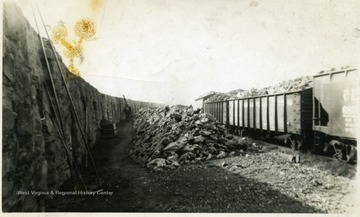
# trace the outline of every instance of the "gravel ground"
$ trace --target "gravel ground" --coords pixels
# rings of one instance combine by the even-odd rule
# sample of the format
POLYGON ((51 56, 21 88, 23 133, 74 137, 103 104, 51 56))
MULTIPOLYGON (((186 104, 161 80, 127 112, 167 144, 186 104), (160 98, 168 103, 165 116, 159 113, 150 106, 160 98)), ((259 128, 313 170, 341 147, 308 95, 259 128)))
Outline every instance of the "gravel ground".
MULTIPOLYGON (((272 189, 277 190, 286 195, 290 198, 311 206, 324 213, 343 213, 350 212, 355 206, 355 181, 345 177, 333 175, 327 171, 323 171, 306 165, 291 163, 288 154, 282 153, 277 149, 266 153, 248 154, 244 153, 239 156, 220 160, 213 161, 212 163, 218 166, 222 166, 226 170, 232 173, 270 185, 272 189)), ((337 163, 342 164, 342 162, 337 163)))
MULTIPOLYGON (((47 201, 47 211, 69 212, 199 212, 254 213, 349 213, 355 207, 354 192, 354 179, 332 174, 330 169, 326 170, 317 168, 318 163, 314 161, 313 165, 309 162, 314 156, 301 156, 308 162, 299 164, 289 163, 289 154, 283 153, 282 149, 271 146, 263 146, 264 153, 247 153, 237 152, 235 156, 222 159, 211 160, 200 164, 194 164, 182 166, 178 169, 161 172, 152 172, 135 163, 129 154, 131 143, 134 133, 131 123, 124 123, 119 130, 120 137, 102 142, 93 149, 94 157, 100 175, 104 181, 104 185, 94 188, 113 192, 113 196, 56 196, 47 201)), ((339 168, 350 166, 331 160, 331 163, 323 162, 323 168, 330 164, 339 168)), ((87 184, 94 179, 93 174, 82 172, 87 184)), ((72 190, 72 186, 68 184, 62 187, 61 191, 72 190)), ((355 166, 346 169, 350 171, 355 170, 355 166)))

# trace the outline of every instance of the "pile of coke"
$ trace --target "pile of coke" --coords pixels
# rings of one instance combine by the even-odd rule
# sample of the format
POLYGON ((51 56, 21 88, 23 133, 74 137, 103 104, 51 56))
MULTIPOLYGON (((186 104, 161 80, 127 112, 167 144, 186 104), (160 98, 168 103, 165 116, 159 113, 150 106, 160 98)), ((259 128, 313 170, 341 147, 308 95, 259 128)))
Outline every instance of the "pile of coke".
POLYGON ((134 126, 136 133, 130 153, 134 160, 144 166, 155 171, 161 171, 167 169, 173 169, 183 164, 193 164, 208 160, 215 158, 223 158, 230 155, 234 155, 234 150, 245 150, 254 144, 249 145, 246 138, 243 138, 227 133, 225 126, 218 122, 214 117, 207 113, 201 113, 199 109, 195 110, 190 106, 173 106, 170 108, 142 108, 135 117, 134 126))
POLYGON ((281 93, 294 92, 303 90, 314 87, 313 86, 313 80, 312 76, 304 76, 293 79, 284 81, 283 81, 275 85, 267 87, 261 89, 253 88, 250 90, 245 90, 241 89, 235 90, 225 93, 215 93, 210 97, 206 100, 206 102, 210 102, 226 100, 236 99, 248 97, 260 96, 272 94, 277 94, 281 93))

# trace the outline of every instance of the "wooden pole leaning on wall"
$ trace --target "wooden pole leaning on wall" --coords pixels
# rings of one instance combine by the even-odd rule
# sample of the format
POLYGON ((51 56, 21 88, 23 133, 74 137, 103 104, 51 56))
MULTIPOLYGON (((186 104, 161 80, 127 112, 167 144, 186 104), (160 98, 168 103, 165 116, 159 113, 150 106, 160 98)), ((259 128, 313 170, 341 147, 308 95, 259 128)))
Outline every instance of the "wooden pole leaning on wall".
MULTIPOLYGON (((84 188, 84 190, 87 190, 87 188, 84 182, 81 174, 79 169, 71 155, 70 151, 67 147, 66 145, 65 138, 61 133, 59 126, 58 128, 58 123, 57 123, 50 117, 51 120, 58 133, 63 145, 68 157, 69 165, 73 164, 76 172, 80 181, 84 188)), ((48 89, 44 84, 46 91, 51 107, 54 111, 55 117, 56 115, 54 105, 51 99, 51 97, 48 89)), ((56 116, 55 119, 57 120, 56 116)))
POLYGON ((48 72, 51 82, 52 89, 54 94, 57 107, 57 109, 55 109, 55 107, 51 99, 50 93, 48 89, 45 84, 43 84, 46 91, 46 93, 52 109, 53 109, 56 122, 50 117, 50 118, 58 133, 62 142, 62 143, 67 155, 68 164, 69 164, 70 169, 71 171, 73 166, 85 190, 87 190, 87 188, 83 180, 79 169, 76 164, 74 160, 72 159, 71 154, 66 145, 65 138, 66 138, 65 133, 63 122, 61 116, 57 94, 53 80, 52 73, 47 57, 47 56, 44 44, 42 39, 40 33, 37 20, 36 17, 33 7, 32 3, 31 6, 36 26, 44 55, 44 56, 46 63, 48 72))
POLYGON ((58 120, 60 124, 61 130, 63 134, 64 138, 65 136, 65 134, 63 122, 61 117, 61 113, 59 107, 59 102, 55 87, 54 83, 50 66, 47 56, 44 44, 40 34, 40 32, 36 16, 35 17, 35 13, 32 3, 31 6, 35 22, 38 33, 39 39, 41 44, 42 50, 44 54, 44 58, 46 63, 48 74, 51 82, 52 90, 54 94, 55 100, 57 106, 57 110, 53 111, 58 113, 58 117, 57 115, 56 118, 60 118, 58 120))
POLYGON ((95 163, 93 159, 93 157, 91 153, 90 147, 89 147, 83 131, 81 125, 78 115, 76 111, 74 103, 65 79, 63 71, 61 67, 54 47, 52 43, 51 42, 50 37, 45 24, 42 16, 38 6, 37 5, 37 9, 42 22, 44 28, 51 47, 52 52, 56 60, 57 65, 63 82, 65 88, 69 99, 70 101, 72 110, 78 126, 80 133, 88 153, 96 176, 97 184, 101 186, 102 183, 98 174, 95 163))

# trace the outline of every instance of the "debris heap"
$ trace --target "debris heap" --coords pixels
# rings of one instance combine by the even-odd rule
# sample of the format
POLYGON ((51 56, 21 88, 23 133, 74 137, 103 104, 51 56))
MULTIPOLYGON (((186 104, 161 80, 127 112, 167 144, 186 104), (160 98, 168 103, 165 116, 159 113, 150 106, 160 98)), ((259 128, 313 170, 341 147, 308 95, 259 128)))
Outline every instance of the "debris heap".
POLYGON ((183 164, 196 163, 214 158, 222 158, 236 153, 231 150, 240 149, 244 150, 248 148, 248 143, 246 139, 227 133, 225 126, 219 123, 214 117, 207 113, 200 113, 200 109, 195 111, 191 107, 184 107, 174 106, 171 108, 159 109, 150 108, 140 109, 139 113, 135 116, 134 127, 136 130, 136 136, 133 143, 133 148, 129 151, 135 161, 155 171, 161 171, 165 169, 173 169, 183 164))

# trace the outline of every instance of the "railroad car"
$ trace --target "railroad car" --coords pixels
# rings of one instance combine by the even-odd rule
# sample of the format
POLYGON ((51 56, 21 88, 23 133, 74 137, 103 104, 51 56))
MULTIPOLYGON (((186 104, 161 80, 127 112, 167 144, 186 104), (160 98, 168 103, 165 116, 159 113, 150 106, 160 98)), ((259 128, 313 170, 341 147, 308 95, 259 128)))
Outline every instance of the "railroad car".
POLYGON ((360 84, 357 69, 345 69, 343 70, 319 74, 314 76, 313 95, 313 122, 312 126, 314 135, 314 151, 317 152, 322 149, 327 153, 336 155, 340 159, 347 161, 352 161, 356 160, 356 139, 359 134, 355 124, 359 118, 360 84))
POLYGON ((301 91, 251 97, 223 101, 204 103, 204 111, 209 113, 216 117, 220 122, 232 129, 238 130, 254 135, 260 135, 264 137, 268 136, 272 138, 276 137, 284 140, 284 142, 295 148, 299 148, 304 144, 308 144, 312 137, 312 132, 311 128, 312 124, 312 88, 311 88, 301 91))
POLYGON ((242 132, 246 132, 251 135, 261 135, 264 137, 277 138, 282 140, 294 149, 306 149, 315 152, 323 151, 329 154, 337 155, 336 157, 349 162, 356 160, 356 138, 355 121, 357 112, 356 106, 359 101, 359 84, 356 69, 345 69, 343 70, 325 73, 314 76, 314 83, 313 87, 298 91, 242 98, 204 103, 203 107, 205 112, 212 114, 218 121, 224 124, 229 128, 242 132))

